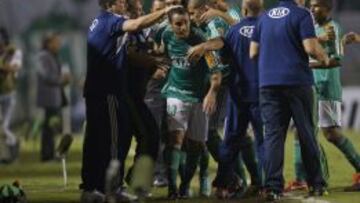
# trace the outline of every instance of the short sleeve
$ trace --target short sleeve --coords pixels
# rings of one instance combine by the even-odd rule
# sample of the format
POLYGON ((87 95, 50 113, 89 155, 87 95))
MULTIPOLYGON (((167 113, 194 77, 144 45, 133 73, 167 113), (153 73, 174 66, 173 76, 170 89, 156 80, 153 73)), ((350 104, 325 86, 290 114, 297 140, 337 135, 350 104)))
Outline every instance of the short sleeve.
POLYGON ((111 35, 120 35, 124 33, 123 30, 123 25, 124 23, 127 19, 122 16, 115 15, 112 17, 111 24, 111 35))
POLYGON ((23 63, 22 64, 23 59, 23 55, 21 51, 20 50, 16 50, 15 53, 12 58, 10 62, 11 65, 15 65, 19 67, 20 68, 21 68, 23 63))
POLYGON ((306 15, 300 19, 300 25, 299 29, 300 33, 300 36, 302 40, 313 38, 316 38, 316 36, 314 24, 314 20, 312 15, 310 12, 306 12, 306 15))

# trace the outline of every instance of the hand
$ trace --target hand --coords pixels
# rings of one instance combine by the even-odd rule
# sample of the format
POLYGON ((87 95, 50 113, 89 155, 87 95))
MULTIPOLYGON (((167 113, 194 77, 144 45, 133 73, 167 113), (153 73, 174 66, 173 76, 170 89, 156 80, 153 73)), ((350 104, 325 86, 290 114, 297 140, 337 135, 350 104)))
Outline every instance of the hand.
POLYGON ((152 77, 154 79, 159 80, 165 78, 167 74, 168 70, 168 68, 166 67, 159 67, 155 72, 152 77))
POLYGON ((203 103, 203 110, 206 114, 210 115, 214 113, 216 109, 216 100, 217 94, 214 92, 209 92, 205 97, 203 103))
POLYGON ((343 37, 342 41, 344 45, 350 44, 356 42, 357 34, 355 32, 351 32, 347 34, 343 37))
POLYGON ((329 67, 331 65, 331 61, 329 57, 326 57, 324 61, 324 63, 325 67, 329 67))
POLYGON ((188 54, 187 56, 189 61, 199 61, 201 57, 203 57, 206 51, 205 46, 204 48, 203 44, 198 44, 200 45, 197 45, 193 47, 192 47, 188 50, 188 54))
POLYGON ((334 41, 336 38, 336 34, 334 30, 335 29, 326 29, 326 33, 318 37, 321 42, 323 42, 334 41))
POLYGON ((172 5, 174 6, 166 7, 165 9, 165 13, 169 13, 170 11, 174 9, 184 7, 181 5, 172 5))
POLYGON ((212 18, 217 17, 221 15, 221 11, 209 7, 207 11, 200 17, 201 22, 204 23, 210 21, 212 18))
POLYGON ((71 80, 71 76, 70 73, 64 73, 62 76, 62 83, 64 86, 69 84, 71 80))

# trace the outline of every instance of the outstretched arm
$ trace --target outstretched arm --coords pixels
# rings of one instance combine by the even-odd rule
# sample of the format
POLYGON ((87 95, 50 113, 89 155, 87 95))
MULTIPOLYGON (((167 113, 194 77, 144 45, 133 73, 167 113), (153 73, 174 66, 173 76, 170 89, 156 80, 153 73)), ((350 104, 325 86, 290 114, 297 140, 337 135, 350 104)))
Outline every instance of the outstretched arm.
POLYGON ((146 28, 154 24, 166 14, 171 10, 180 6, 172 6, 167 8, 166 8, 149 14, 135 19, 130 19, 125 21, 122 27, 122 30, 125 32, 133 32, 138 31, 142 29, 146 28))
POLYGON ((188 59, 191 61, 196 61, 203 57, 205 53, 209 51, 213 51, 221 49, 224 47, 224 42, 222 38, 220 37, 206 41, 189 49, 188 54, 188 59))

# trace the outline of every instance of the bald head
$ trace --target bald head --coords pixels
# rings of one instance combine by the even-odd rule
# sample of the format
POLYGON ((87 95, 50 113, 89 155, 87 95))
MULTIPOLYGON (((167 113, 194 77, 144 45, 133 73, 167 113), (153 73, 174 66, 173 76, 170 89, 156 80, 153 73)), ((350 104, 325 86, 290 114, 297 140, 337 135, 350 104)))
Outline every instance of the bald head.
POLYGON ((242 7, 242 11, 244 16, 258 16, 261 11, 262 11, 263 7, 263 0, 243 0, 242 7))

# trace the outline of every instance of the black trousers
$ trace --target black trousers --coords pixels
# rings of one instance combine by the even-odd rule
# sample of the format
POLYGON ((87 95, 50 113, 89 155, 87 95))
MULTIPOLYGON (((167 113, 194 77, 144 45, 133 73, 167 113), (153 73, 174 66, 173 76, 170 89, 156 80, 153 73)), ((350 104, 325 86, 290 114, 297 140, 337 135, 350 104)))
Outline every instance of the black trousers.
MULTIPOLYGON (((105 182, 106 170, 108 167, 111 159, 118 159, 123 167, 129 148, 131 140, 130 119, 129 109, 124 99, 113 95, 109 95, 105 97, 94 97, 85 99, 86 107, 86 117, 87 123, 83 148, 82 171, 81 170, 82 182, 81 189, 89 191, 96 189, 97 190, 103 192, 105 191, 105 182)), ((123 173, 121 173, 119 179, 117 181, 119 186, 121 185, 123 177, 123 173)))
POLYGON ((44 122, 42 126, 41 144, 41 148, 40 153, 42 162, 43 161, 48 161, 54 159, 55 155, 55 140, 54 138, 57 131, 56 126, 52 123, 52 119, 57 117, 61 119, 61 108, 45 108, 44 111, 45 111, 45 115, 44 122))

